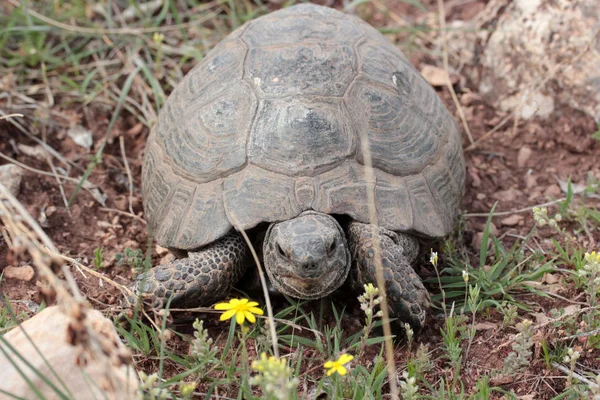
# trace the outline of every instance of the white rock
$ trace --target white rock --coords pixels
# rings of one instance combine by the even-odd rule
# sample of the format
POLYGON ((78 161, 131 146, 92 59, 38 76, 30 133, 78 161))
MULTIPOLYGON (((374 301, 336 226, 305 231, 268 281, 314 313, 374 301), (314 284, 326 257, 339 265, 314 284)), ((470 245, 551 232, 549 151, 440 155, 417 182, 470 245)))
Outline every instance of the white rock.
POLYGON ((89 150, 93 144, 93 138, 92 133, 90 130, 83 127, 79 125, 73 127, 68 130, 67 134, 76 144, 89 150))
POLYGON ((447 74, 445 70, 441 68, 426 64, 422 66, 421 71, 422 76, 434 87, 442 87, 447 85, 447 79, 450 79, 451 84, 456 84, 459 80, 457 75, 450 73, 447 74))
POLYGON ((470 78, 479 85, 480 94, 491 104, 509 112, 518 111, 519 118, 546 117, 554 114, 559 105, 567 105, 587 113, 600 123, 600 0, 491 0, 474 21, 466 21, 464 31, 449 33, 448 43, 450 50, 459 54, 459 59, 475 59, 475 55, 481 54, 477 60, 477 67, 470 70, 470 78), (485 43, 485 47, 477 49, 478 43, 485 43))
MULTIPOLYGON (((100 352, 92 357, 81 349, 68 343, 67 339, 72 319, 68 317, 55 306, 47 308, 4 335, 4 339, 43 376, 59 388, 63 387, 54 374, 58 375, 75 398, 83 400, 92 399, 140 399, 138 392, 139 384, 136 373, 131 366, 119 365, 100 352), (33 341, 47 362, 45 362, 30 342, 33 341), (78 363, 77 361, 83 353, 86 357, 86 362, 78 363), (31 339, 31 341, 25 336, 21 327, 25 330, 31 339)), ((42 394, 44 399, 60 399, 59 395, 44 382, 32 369, 27 367, 6 345, 0 342, 0 365, 2 369, 0 384, 0 389, 13 395, 28 399, 37 398, 34 393, 18 372, 14 364, 18 365, 32 383, 42 394)), ((124 351, 124 347, 119 338, 113 324, 98 311, 89 309, 84 323, 99 336, 108 339, 112 351, 124 351)))
POLYGON ((532 150, 529 146, 524 146, 519 149, 519 150, 517 158, 517 162, 518 166, 522 168, 526 166, 527 162, 532 154, 532 150))
POLYGON ((13 196, 18 196, 20 190, 20 186, 24 172, 24 169, 14 164, 8 164, 0 166, 0 184, 4 185, 13 196))

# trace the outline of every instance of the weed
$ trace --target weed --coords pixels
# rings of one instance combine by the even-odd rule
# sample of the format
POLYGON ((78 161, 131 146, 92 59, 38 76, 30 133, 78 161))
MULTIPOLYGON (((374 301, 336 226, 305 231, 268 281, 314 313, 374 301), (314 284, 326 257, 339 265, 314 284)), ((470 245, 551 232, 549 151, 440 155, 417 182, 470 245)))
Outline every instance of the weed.
POLYGON ((94 251, 94 255, 93 264, 96 270, 98 270, 104 268, 103 255, 103 249, 101 248, 96 248, 94 251))
POLYGON ((402 379, 400 382, 400 388, 401 394, 403 399, 408 400, 418 399, 418 388, 415 377, 411 377, 408 372, 404 371, 402 374, 402 379))
POLYGON ((142 354, 147 357, 160 354, 161 344, 160 334, 152 327, 143 323, 142 321, 125 317, 130 329, 126 330, 121 324, 116 324, 117 332, 124 338, 127 345, 131 349, 142 354))
POLYGON ((149 375, 140 370, 139 375, 141 382, 140 389, 143 395, 143 400, 162 400, 167 399, 171 397, 171 393, 166 389, 156 385, 158 380, 159 382, 159 377, 157 373, 149 375))
POLYGON ((216 360, 216 355, 218 351, 213 342, 213 339, 208 336, 208 331, 203 326, 203 321, 198 319, 193 323, 194 333, 194 338, 191 343, 190 350, 190 355, 194 358, 197 363, 205 363, 203 364, 214 363, 216 360))
MULTIPOLYGON (((597 303, 596 297, 600 289, 600 253, 594 252, 584 254, 586 263, 578 272, 579 277, 583 278, 586 283, 588 302, 589 306, 592 308, 596 307, 597 303)), ((588 321, 589 324, 592 321, 588 321)))
POLYGON ((375 313, 375 307, 381 304, 382 299, 379 295, 379 289, 370 283, 364 285, 365 291, 363 294, 358 297, 360 304, 361 310, 363 310, 366 315, 366 320, 363 329, 363 336, 361 341, 360 348, 357 354, 360 359, 367 345, 370 334, 374 326, 374 318, 381 318, 384 313, 380 310, 375 313))
POLYGON ((182 397, 182 400, 189 400, 193 397, 194 391, 197 385, 193 383, 180 382, 179 387, 179 391, 182 397))
POLYGON ((592 138, 600 142, 600 122, 597 126, 597 131, 592 134, 592 138))
POLYGON ((503 373, 513 376, 513 375, 522 370, 529 365, 532 354, 531 348, 533 345, 533 332, 532 321, 525 319, 516 326, 519 332, 515 338, 515 341, 512 346, 513 350, 505 359, 503 365, 503 373))
POLYGON ((567 355, 565 355, 563 360, 564 362, 569 364, 569 373, 567 377, 567 386, 568 386, 572 385, 573 375, 577 361, 580 357, 580 353, 578 351, 574 351, 572 348, 568 348, 567 355))
POLYGON ((504 302, 501 309, 503 314, 502 328, 505 328, 514 325, 518 316, 518 308, 516 305, 504 302))
MULTIPOLYGON (((552 260, 541 264, 535 263, 531 256, 525 256, 524 247, 533 232, 532 230, 521 242, 515 242, 511 249, 506 249, 501 242, 490 234, 490 226, 494 211, 495 205, 489 214, 483 234, 480 250, 478 267, 471 266, 469 259, 465 257, 460 257, 455 254, 448 254, 448 266, 442 270, 438 281, 441 287, 441 293, 433 296, 433 300, 445 302, 453 299, 457 308, 469 312, 467 303, 468 289, 466 279, 479 287, 479 310, 484 310, 490 307, 502 309, 501 303, 511 303, 522 307, 516 299, 514 295, 525 292, 529 292, 546 297, 548 295, 530 283, 538 280, 545 274, 558 271, 552 260), (493 244, 494 252, 491 256, 488 252, 490 240, 493 244), (492 259, 491 265, 488 265, 488 258, 492 259)), ((426 281, 432 283, 436 281, 431 279, 426 281)))
POLYGON ((135 270, 135 272, 139 273, 143 272, 144 257, 142 249, 136 249, 126 248, 124 253, 118 253, 115 255, 116 265, 121 266, 126 265, 135 270))
POLYGON ((445 328, 441 332, 443 340, 445 353, 444 357, 448 360, 448 366, 455 371, 455 376, 460 376, 460 368, 462 359, 461 336, 460 330, 465 321, 465 317, 462 315, 456 315, 452 313, 445 319, 445 328))
POLYGON ((431 360, 427 344, 420 344, 416 352, 415 356, 411 358, 407 366, 408 371, 412 369, 414 370, 413 376, 422 375, 432 370, 434 366, 431 360))
POLYGON ((1 335, 12 328, 12 327, 16 326, 16 323, 11 316, 9 312, 0 301, 0 335, 1 335))
MULTIPOLYGON (((479 308, 481 303, 479 299, 480 289, 478 285, 469 287, 469 292, 468 305, 472 315, 471 324, 466 330, 466 335, 468 340, 468 344, 467 349, 465 353, 465 359, 467 359, 473 341, 476 333, 476 329, 475 325, 476 319, 476 314, 479 308)), ((469 279, 465 279, 466 284, 469 279)))
POLYGON ((265 353, 262 353, 260 359, 252 362, 252 369, 258 373, 250 379, 250 385, 259 385, 267 399, 287 400, 291 398, 299 382, 298 378, 293 377, 293 372, 284 359, 278 359, 272 356, 268 357, 265 353))

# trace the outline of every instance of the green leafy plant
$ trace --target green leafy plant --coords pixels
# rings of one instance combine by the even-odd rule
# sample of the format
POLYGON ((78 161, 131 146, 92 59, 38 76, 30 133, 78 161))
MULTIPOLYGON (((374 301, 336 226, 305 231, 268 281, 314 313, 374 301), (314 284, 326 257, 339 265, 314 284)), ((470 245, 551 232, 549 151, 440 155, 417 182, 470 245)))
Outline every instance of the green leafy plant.
POLYGON ((597 129, 597 131, 592 134, 592 138, 600 142, 600 124, 598 124, 597 129))
POLYGON ((94 251, 94 255, 93 264, 96 270, 98 270, 104 268, 103 255, 103 249, 101 248, 96 248, 94 251))
POLYGON ((138 272, 142 272, 143 269, 144 259, 143 251, 140 249, 135 249, 126 248, 124 253, 118 253, 115 255, 115 259, 118 266, 126 265, 134 269, 138 272))
MULTIPOLYGON (((469 258, 456 256, 452 254, 448 255, 448 266, 442 270, 440 279, 443 293, 434 295, 432 300, 440 302, 445 295, 446 301, 454 300, 456 309, 462 309, 469 312, 469 305, 467 301, 468 289, 465 284, 465 273, 468 274, 469 283, 475 284, 480 288, 479 300, 480 298, 479 309, 484 310, 489 307, 493 307, 501 309, 504 302, 516 304, 523 307, 515 298, 515 294, 527 292, 546 297, 548 295, 530 283, 540 279, 545 274, 557 271, 555 264, 551 261, 547 261, 540 264, 533 262, 533 256, 524 256, 524 247, 530 237, 532 232, 524 239, 515 243, 510 249, 506 249, 501 242, 490 234, 490 226, 494 211, 495 205, 489 215, 484 229, 480 248, 479 263, 477 267, 472 267, 469 258), (489 254, 490 243, 493 247, 493 253, 489 254)), ((428 283, 435 283, 436 279, 428 279, 428 283)))

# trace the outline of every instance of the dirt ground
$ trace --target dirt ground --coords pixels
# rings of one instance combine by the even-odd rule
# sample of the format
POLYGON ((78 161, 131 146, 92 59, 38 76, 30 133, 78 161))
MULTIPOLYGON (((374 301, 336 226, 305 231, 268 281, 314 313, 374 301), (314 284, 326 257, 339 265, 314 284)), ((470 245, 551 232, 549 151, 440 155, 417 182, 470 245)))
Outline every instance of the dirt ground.
MULTIPOLYGON (((515 129, 512 119, 492 134, 485 135, 506 117, 506 113, 493 109, 478 96, 475 85, 466 81, 455 88, 477 146, 465 152, 467 171, 467 186, 463 204, 463 238, 474 258, 479 252, 479 239, 487 217, 468 214, 488 214, 496 201, 496 213, 513 211, 565 197, 560 182, 586 183, 589 174, 600 180, 600 143, 590 137, 598 129, 592 118, 572 109, 562 108, 556 111, 556 116, 544 121, 535 119, 519 122, 515 129)), ((18 197, 60 250, 87 265, 93 265, 94 251, 100 248, 103 252, 103 268, 99 271, 125 286, 131 281, 132 273, 130 267, 116 265, 116 256, 127 248, 147 250, 147 239, 140 190, 141 165, 148 129, 131 116, 123 116, 113 129, 101 163, 88 179, 105 194, 106 204, 102 206, 87 190, 81 190, 69 211, 65 208, 63 196, 55 178, 30 171, 26 172, 18 197), (126 156, 134 188, 130 194, 124 157, 126 156), (126 154, 121 153, 119 137, 124 139, 126 154), (129 213, 130 201, 135 217, 129 213)), ((101 143, 110 119, 109 111, 91 107, 85 111, 80 107, 69 109, 57 102, 42 128, 37 121, 41 116, 26 115, 27 126, 33 133, 42 138, 72 165, 73 176, 82 174, 87 166, 89 152, 74 142, 66 133, 68 119, 75 117, 84 128, 91 130, 96 148, 101 143)), ((479 331, 464 367, 465 387, 469 392, 479 377, 501 367, 503 360, 510 351, 511 332, 499 329, 503 315, 493 310, 484 321, 490 324, 479 331)), ((527 373, 516 379, 491 381, 522 396, 532 394, 539 399, 549 398, 560 392, 565 382, 541 364, 534 364, 527 373)), ((35 142, 6 121, 0 121, 0 153, 37 170, 52 171, 46 161, 27 154, 23 146, 36 146, 35 142)), ((94 308, 106 311, 120 312, 120 292, 114 288, 75 270, 77 283, 94 308)), ((525 236, 534 225, 531 211, 503 214, 493 219, 493 233, 507 244, 525 236)), ((31 301, 38 303, 42 300, 36 278, 27 281, 5 278, 0 283, 0 291, 8 296, 20 311, 30 311, 31 301)), ((563 299, 529 299, 536 313, 569 305, 578 295, 567 290, 559 293, 563 299)), ((429 325, 418 341, 429 344, 436 355, 441 342, 439 320, 432 312, 429 325)), ((447 18, 467 18, 483 7, 484 1, 473 1, 466 7, 453 7, 447 18)), ((25 262, 17 259, 0 244, 0 268, 25 262)), ((393 25, 390 15, 373 9, 370 22, 380 26, 393 25)), ((579 236, 584 247, 590 250, 597 247, 600 234, 596 231, 579 236)), ((437 64, 426 52, 409 55, 419 70, 425 64, 437 64)), ((397 14, 410 17, 422 12, 402 3, 390 8, 397 14)), ((439 94, 460 123, 454 102, 446 88, 436 88, 439 94)), ((535 239, 542 250, 550 245, 551 230, 541 229, 535 239)), ((597 350, 583 357, 582 362, 592 365, 600 355, 597 350)), ((156 262, 167 254, 153 245, 153 258, 156 262)), ((434 374, 443 374, 445 366, 442 360, 437 360, 434 374)), ((406 350, 400 344, 395 355, 401 364, 406 350)), ((73 191, 75 184, 64 183, 67 199, 73 191)), ((359 312, 348 312, 356 321, 348 324, 361 323, 359 312)), ((424 265, 421 269, 426 277, 434 274, 424 265)), ((0 99, 0 108, 10 111, 10 106, 0 99)), ((463 135, 464 148, 470 147, 469 139, 463 135)), ((434 11, 436 2, 425 6, 434 11)))

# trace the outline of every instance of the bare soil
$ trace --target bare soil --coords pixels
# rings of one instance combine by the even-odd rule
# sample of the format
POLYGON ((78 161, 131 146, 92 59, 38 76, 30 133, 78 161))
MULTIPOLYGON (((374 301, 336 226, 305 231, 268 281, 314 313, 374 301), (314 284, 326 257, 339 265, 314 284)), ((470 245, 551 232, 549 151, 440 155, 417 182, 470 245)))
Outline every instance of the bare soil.
MULTIPOLYGON (((467 171, 467 187, 462 209, 466 214, 489 213, 494 203, 498 202, 496 212, 517 210, 566 196, 559 186, 559 181, 585 182, 589 173, 600 180, 600 144, 589 136, 598 128, 592 118, 574 110, 561 108, 552 119, 520 121, 514 128, 512 120, 490 136, 485 135, 507 115, 488 105, 478 97, 475 87, 455 87, 477 146, 465 152, 467 171)), ((115 255, 124 252, 126 248, 146 250, 148 239, 144 223, 129 214, 129 195, 127 173, 117 137, 123 136, 134 186, 131 195, 133 213, 143 218, 140 185, 142 158, 148 129, 130 116, 122 118, 113 130, 103 156, 103 162, 95 168, 89 180, 98 186, 106 196, 106 206, 102 205, 84 190, 80 191, 69 213, 55 178, 29 171, 25 174, 18 197, 33 217, 37 219, 60 251, 92 266, 95 248, 103 248, 104 267, 99 271, 125 286, 131 281, 132 271, 128 266, 116 266, 115 255)), ((478 331, 462 373, 466 391, 471 391, 479 377, 501 367, 504 359, 511 350, 511 340, 516 331, 512 329, 501 329, 502 315, 497 311, 492 311, 479 318, 490 325, 478 331)), ((547 368, 543 362, 536 361, 527 373, 514 379, 498 378, 491 382, 520 395, 532 394, 538 399, 547 399, 559 393, 565 382, 557 372, 547 368)), ((87 167, 89 152, 75 143, 66 134, 68 123, 54 116, 66 110, 58 101, 49 114, 51 121, 43 130, 48 144, 74 165, 72 176, 80 176, 87 167)), ((94 308, 115 313, 119 311, 120 292, 96 279, 74 270, 79 287, 94 308)), ((15 144, 33 146, 37 144, 6 122, 0 121, 0 152, 35 169, 50 171, 48 163, 20 152, 15 144)), ((13 301, 17 310, 29 312, 27 300, 38 303, 42 300, 37 279, 26 281, 4 278, 0 283, 0 291, 13 301)), ((504 214, 494 219, 494 233, 508 243, 526 235, 533 226, 532 212, 504 214)), ((428 344, 437 363, 431 377, 448 375, 441 353, 440 319, 432 313, 431 322, 417 341, 428 344)), ((99 145, 104 137, 110 116, 106 110, 90 108, 85 114, 81 109, 70 110, 93 135, 95 146, 99 145)), ((477 237, 483 230, 486 217, 464 217, 463 236, 471 254, 478 255, 479 247, 477 237)), ((565 300, 529 298, 535 312, 548 312, 551 308, 567 307, 573 300, 582 296, 566 287, 560 294, 565 300)), ((475 1, 468 7, 454 7, 449 14, 448 19, 469 17, 485 3, 475 1)), ((348 305, 348 330, 357 330, 363 320, 357 306, 348 305)), ((0 243, 0 269, 25 262, 17 259, 0 243)), ((583 246, 590 250, 600 241, 600 236, 597 231, 579 236, 583 246)), ((446 88, 437 88, 439 94, 460 123, 455 104, 446 88)), ((398 1, 398 7, 390 6, 397 14, 411 17, 421 12, 398 1)), ((380 26, 391 24, 389 16, 373 9, 370 22, 380 26)), ((426 53, 412 53, 411 58, 418 70, 426 63, 435 64, 426 53)), ((554 235, 551 230, 540 230, 535 239, 543 249, 548 245, 548 239, 554 235)), ((600 352, 586 350, 581 363, 593 365, 600 352)), ((225 334, 224 327, 215 323, 216 317, 208 317, 207 323, 212 332, 225 334)), ((396 353, 398 365, 402 365, 407 350, 399 340, 396 353)), ((34 132, 42 132, 32 114, 25 117, 34 132)), ((70 196, 76 185, 64 183, 65 193, 70 196)), ((153 245, 153 260, 158 261, 164 254, 158 255, 153 245)), ((430 277, 433 273, 424 264, 421 269, 430 277)), ((0 99, 0 107, 10 110, 9 106, 0 99)), ((463 139, 466 149, 470 144, 466 135, 463 139)), ((427 6, 434 10, 436 2, 427 6)))

